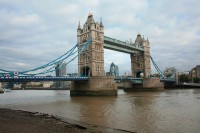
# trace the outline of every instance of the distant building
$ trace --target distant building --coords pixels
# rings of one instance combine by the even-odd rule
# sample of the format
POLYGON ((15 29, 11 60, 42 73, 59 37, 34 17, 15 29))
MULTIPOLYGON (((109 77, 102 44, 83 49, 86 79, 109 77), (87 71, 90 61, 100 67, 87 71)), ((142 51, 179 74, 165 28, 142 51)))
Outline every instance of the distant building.
POLYGON ((110 76, 111 75, 110 72, 106 72, 106 76, 110 76))
POLYGON ((38 82, 28 82, 24 84, 14 84, 14 88, 13 86, 14 89, 21 88, 41 88, 39 89, 46 88, 51 88, 53 85, 53 81, 42 81, 38 82))
POLYGON ((176 74, 176 70, 175 67, 169 67, 171 68, 166 68, 164 72, 164 76, 167 77, 171 77, 175 72, 176 74))
POLYGON ((185 71, 183 72, 178 72, 178 75, 190 75, 190 71, 185 71))
POLYGON ((193 80, 195 78, 200 78, 200 65, 195 66, 197 67, 192 68, 191 73, 191 79, 193 80))
MULTIPOLYGON (((55 67, 55 71, 56 77, 65 76, 67 73, 66 66, 66 62, 62 62, 58 63, 55 67)), ((64 81, 56 81, 55 83, 55 87, 60 88, 64 88, 65 84, 64 81)))
POLYGON ((22 84, 14 84, 13 88, 16 89, 17 89, 21 88, 22 84))
POLYGON ((67 74, 66 66, 66 62, 62 63, 64 62, 61 62, 57 64, 55 68, 56 76, 57 77, 59 77, 67 74))
POLYGON ((68 73, 67 75, 70 77, 78 77, 78 73, 68 73))
POLYGON ((46 82, 42 82, 43 88, 51 88, 53 84, 53 81, 44 81, 46 82))
POLYGON ((113 76, 119 76, 119 69, 117 65, 116 65, 112 62, 110 66, 110 75, 113 76))
POLYGON ((2 82, 1 85, 2 88, 9 88, 9 83, 7 82, 2 82))

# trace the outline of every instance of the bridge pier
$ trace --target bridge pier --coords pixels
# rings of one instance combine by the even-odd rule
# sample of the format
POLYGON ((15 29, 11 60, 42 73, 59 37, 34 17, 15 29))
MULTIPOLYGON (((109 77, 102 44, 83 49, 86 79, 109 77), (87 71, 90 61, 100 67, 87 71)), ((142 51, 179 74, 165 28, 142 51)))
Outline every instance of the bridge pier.
POLYGON ((130 81, 125 81, 124 84, 124 91, 128 92, 135 91, 153 91, 164 90, 164 85, 162 82, 161 83, 159 78, 144 78, 143 81, 144 82, 140 85, 136 84, 132 84, 132 82, 130 81))
POLYGON ((71 85, 70 96, 117 96, 117 89, 116 85, 114 81, 114 78, 109 76, 93 76, 88 78, 90 79, 87 81, 73 81, 71 85))

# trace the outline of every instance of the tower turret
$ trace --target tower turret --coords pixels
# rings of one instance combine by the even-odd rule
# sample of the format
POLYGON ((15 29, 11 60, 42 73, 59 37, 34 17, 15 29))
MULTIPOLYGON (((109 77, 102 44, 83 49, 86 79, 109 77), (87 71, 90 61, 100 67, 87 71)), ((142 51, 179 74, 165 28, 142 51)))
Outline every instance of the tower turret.
POLYGON ((142 39, 144 38, 142 38, 140 33, 139 32, 136 38, 135 42, 137 42, 141 45, 142 45, 144 40, 142 39))
POLYGON ((140 33, 139 32, 136 38, 135 43, 136 43, 143 47, 145 51, 135 52, 135 54, 131 54, 131 64, 133 77, 140 77, 140 74, 143 73, 143 77, 146 78, 150 77, 151 72, 150 59, 150 48, 148 39, 146 40, 144 39, 144 35, 142 38, 140 33))
POLYGON ((81 41, 81 31, 80 20, 78 25, 77 32, 77 40, 79 44, 81 41))
POLYGON ((81 30, 80 21, 79 22, 77 30, 81 30))
POLYGON ((148 41, 148 36, 147 38, 147 43, 150 44, 149 39, 148 41))
POLYGON ((104 27, 102 21, 102 17, 100 20, 100 27, 104 27))
MULTIPOLYGON (((102 27, 101 27, 99 22, 95 22, 92 13, 89 13, 86 21, 82 28, 82 30, 80 26, 78 26, 77 35, 79 41, 78 42, 79 47, 83 45, 89 38, 92 38, 92 42, 91 43, 86 50, 83 53, 82 52, 78 58, 79 62, 79 75, 99 76, 104 76, 104 34, 103 27, 102 27), (80 36, 79 34, 80 32, 80 36)), ((103 24, 101 25, 103 26, 103 24)))

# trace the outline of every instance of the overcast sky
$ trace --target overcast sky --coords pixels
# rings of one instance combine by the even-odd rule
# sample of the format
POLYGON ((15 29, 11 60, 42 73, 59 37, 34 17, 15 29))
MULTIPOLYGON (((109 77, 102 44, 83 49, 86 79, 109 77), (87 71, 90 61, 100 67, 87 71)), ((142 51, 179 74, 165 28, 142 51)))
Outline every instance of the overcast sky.
MULTIPOLYGON (((137 33, 141 33, 144 37, 149 39, 151 48, 151 54, 157 64, 160 68, 162 70, 169 67, 175 67, 180 71, 188 71, 197 65, 200 65, 200 0, 113 0, 32 0, 0 0, 0 68, 4 69, 17 71, 26 70, 45 64, 65 53, 77 43, 77 32, 76 32, 79 20, 82 26, 85 22, 89 12, 93 13, 95 21, 99 21, 101 17, 102 19, 105 31, 105 35, 114 38, 124 41, 130 39, 135 40, 137 33)), ((120 73, 130 72, 130 55, 109 50, 105 50, 105 70, 108 71, 109 67, 112 62, 119 66, 120 73)), ((71 67, 73 66, 77 66, 77 59, 67 68, 70 72, 75 72, 77 67, 71 67)), ((155 71, 152 65, 152 72, 156 72, 155 71)))

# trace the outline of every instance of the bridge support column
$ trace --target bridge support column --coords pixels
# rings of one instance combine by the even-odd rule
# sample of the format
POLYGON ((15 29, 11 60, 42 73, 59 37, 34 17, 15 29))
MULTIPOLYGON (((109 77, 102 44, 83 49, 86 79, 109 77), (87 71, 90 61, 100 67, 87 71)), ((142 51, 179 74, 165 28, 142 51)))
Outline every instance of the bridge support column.
POLYGON ((163 90, 164 89, 164 85, 162 82, 161 83, 159 78, 144 78, 143 81, 143 87, 144 89, 157 90, 163 90))
POLYGON ((92 76, 94 77, 90 77, 88 81, 73 81, 71 86, 70 95, 71 96, 117 96, 117 87, 114 81, 114 79, 113 77, 99 76, 92 76))
POLYGON ((161 81, 160 83, 160 79, 158 78, 145 78, 144 77, 143 82, 141 85, 137 84, 132 84, 131 81, 125 81, 124 87, 124 91, 128 92, 135 91, 155 91, 164 90, 164 85, 161 81))
POLYGON ((150 44, 148 40, 149 39, 145 40, 146 39, 142 38, 140 34, 138 34, 136 40, 135 39, 135 44, 139 46, 144 48, 144 51, 137 51, 133 54, 130 55, 131 59, 131 64, 132 76, 136 78, 144 77, 145 78, 149 78, 151 73, 151 69, 150 56, 150 44), (144 75, 141 75, 142 74, 144 75))

